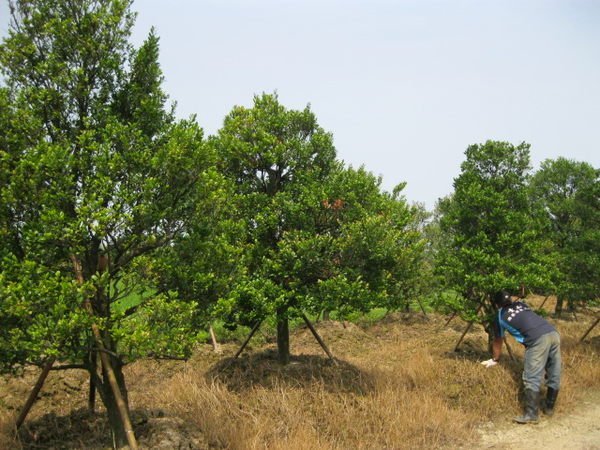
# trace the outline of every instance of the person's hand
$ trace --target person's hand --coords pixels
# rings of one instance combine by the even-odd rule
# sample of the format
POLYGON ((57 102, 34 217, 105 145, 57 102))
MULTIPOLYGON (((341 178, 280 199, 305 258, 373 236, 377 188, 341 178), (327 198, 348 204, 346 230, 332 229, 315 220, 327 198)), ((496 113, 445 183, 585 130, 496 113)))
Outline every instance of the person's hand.
POLYGON ((496 362, 493 358, 488 360, 487 360, 480 363, 481 364, 488 368, 492 367, 498 364, 497 360, 496 362))

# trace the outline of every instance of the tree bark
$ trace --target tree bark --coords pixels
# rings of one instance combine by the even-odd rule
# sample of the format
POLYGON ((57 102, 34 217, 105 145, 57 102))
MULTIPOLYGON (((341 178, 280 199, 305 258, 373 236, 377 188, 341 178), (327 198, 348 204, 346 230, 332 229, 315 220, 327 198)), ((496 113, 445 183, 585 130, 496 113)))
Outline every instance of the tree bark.
MULTIPOLYGON (((88 401, 88 409, 90 413, 94 413, 95 409, 96 389, 94 377, 90 374, 89 384, 88 401)), ((90 365, 90 370, 96 373, 97 371, 97 352, 93 351, 89 351, 90 365)))
POLYGON ((102 375, 103 382, 100 391, 107 412, 109 423, 113 437, 113 441, 116 448, 122 448, 128 446, 132 449, 137 447, 133 447, 129 435, 133 433, 129 418, 128 397, 122 370, 122 365, 116 358, 106 355, 107 359, 111 358, 111 364, 112 372, 108 372, 103 366, 102 375), (116 395, 113 389, 111 379, 113 376, 118 388, 118 392, 116 395), (128 420, 123 420, 122 415, 123 408, 125 408, 128 420))
POLYGON ((564 298, 557 296, 557 298, 555 308, 555 316, 560 317, 561 317, 563 309, 564 298))
POLYGON ((278 360, 281 364, 285 365, 289 363, 290 359, 289 334, 289 321, 287 315, 287 307, 282 307, 277 310, 277 338, 278 356, 278 360))

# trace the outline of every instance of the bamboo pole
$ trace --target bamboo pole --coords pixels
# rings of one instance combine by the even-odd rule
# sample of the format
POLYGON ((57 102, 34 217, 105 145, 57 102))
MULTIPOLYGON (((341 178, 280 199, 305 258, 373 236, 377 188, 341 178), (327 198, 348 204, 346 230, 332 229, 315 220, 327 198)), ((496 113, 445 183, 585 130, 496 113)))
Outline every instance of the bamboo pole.
MULTIPOLYGON (((96 323, 92 323, 91 327, 96 343, 98 347, 101 361, 103 367, 106 372, 109 382, 123 425, 130 450, 139 450, 130 418, 128 409, 121 392, 113 369, 108 356, 104 350, 105 349, 100 330, 96 323)), ((71 255, 71 259, 73 264, 77 279, 81 285, 84 281, 81 262, 75 255, 71 255)), ((85 298, 83 306, 90 316, 94 316, 93 308, 88 298, 85 298)))
POLYGON ((338 364, 333 355, 328 348, 325 343, 320 336, 309 320, 306 315, 302 312, 301 314, 304 321, 307 325, 310 330, 317 341, 328 356, 337 366, 338 364))
POLYGON ((42 371, 37 381, 29 395, 29 396, 18 417, 16 420, 16 429, 19 429, 24 422, 40 391, 49 373, 51 368, 55 361, 55 358, 51 358, 44 366, 42 371))

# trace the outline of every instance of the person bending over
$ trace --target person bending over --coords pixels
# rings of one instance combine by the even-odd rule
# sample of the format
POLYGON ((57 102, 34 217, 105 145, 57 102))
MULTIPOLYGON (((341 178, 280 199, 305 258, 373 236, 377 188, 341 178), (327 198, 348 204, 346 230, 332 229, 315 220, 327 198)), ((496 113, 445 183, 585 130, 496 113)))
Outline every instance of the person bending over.
POLYGON ((546 378, 547 394, 541 410, 550 417, 553 413, 554 407, 560 387, 561 369, 560 335, 550 323, 530 309, 528 305, 521 301, 512 301, 511 295, 505 290, 496 293, 493 299, 495 305, 498 309, 495 319, 495 335, 492 345, 492 359, 482 362, 487 368, 497 364, 501 355, 504 335, 506 330, 519 342, 525 346, 524 368, 522 377, 524 385, 524 414, 513 419, 516 423, 538 423, 538 409, 542 382, 545 372, 546 378))

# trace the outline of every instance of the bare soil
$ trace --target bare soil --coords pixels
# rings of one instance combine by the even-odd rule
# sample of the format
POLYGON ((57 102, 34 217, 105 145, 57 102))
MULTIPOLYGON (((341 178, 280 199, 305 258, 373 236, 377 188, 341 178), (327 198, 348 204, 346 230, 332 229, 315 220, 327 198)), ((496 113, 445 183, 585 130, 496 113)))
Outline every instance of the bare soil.
POLYGON ((515 450, 531 450, 535 449, 558 450, 600 450, 600 391, 591 391, 586 393, 585 399, 580 401, 576 407, 568 413, 556 414, 550 418, 542 416, 539 424, 521 425, 511 422, 509 417, 495 423, 489 422, 479 427, 477 431, 480 436, 480 441, 474 446, 465 448, 515 450))

